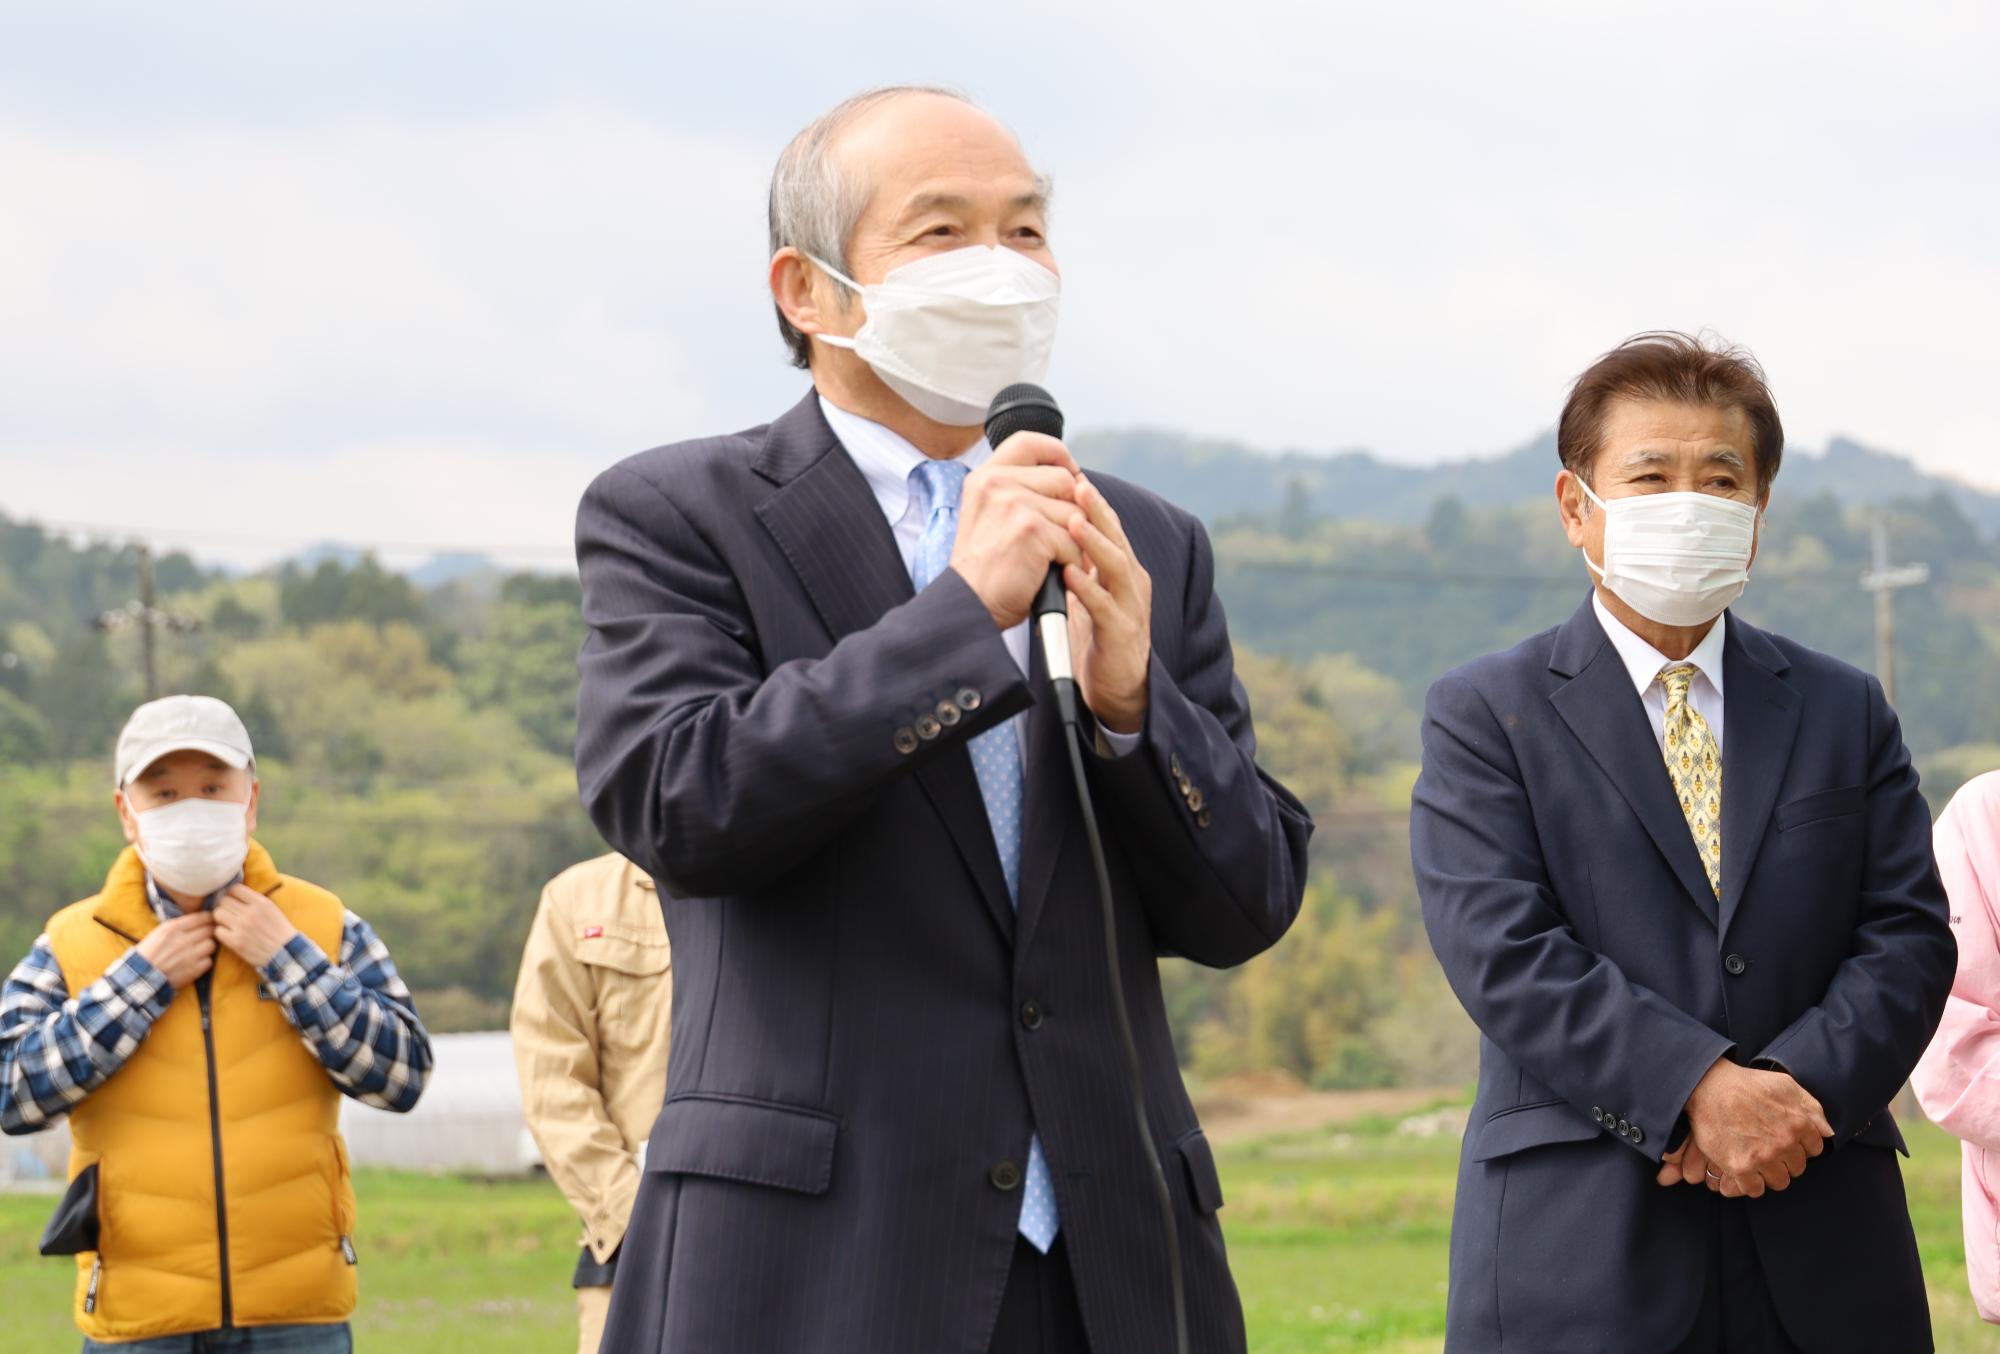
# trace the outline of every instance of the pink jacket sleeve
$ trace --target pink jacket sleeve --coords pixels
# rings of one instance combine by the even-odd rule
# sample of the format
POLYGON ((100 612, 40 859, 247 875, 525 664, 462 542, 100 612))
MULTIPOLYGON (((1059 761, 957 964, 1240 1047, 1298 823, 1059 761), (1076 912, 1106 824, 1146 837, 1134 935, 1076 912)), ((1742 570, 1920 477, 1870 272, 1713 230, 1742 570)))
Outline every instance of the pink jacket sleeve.
POLYGON ((1934 847, 1951 906, 1951 926, 1960 951, 1956 976, 1940 1027, 1912 1075, 1912 1086, 1927 1116, 1951 1134, 1985 1150, 2000 1151, 2000 919, 1995 910, 1996 892, 2000 892, 2000 773, 1989 773, 1970 782, 1957 793, 1936 825, 1934 847))

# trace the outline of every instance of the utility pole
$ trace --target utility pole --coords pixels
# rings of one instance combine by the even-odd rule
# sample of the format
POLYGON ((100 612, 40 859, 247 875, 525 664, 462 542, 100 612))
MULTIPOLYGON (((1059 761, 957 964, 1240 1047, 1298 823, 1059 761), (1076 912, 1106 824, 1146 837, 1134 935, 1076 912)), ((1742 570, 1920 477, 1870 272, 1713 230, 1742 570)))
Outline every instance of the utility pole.
POLYGON ((1861 588, 1874 594, 1877 672, 1889 704, 1894 708, 1897 698, 1894 645, 1895 641, 1893 599, 1896 590, 1926 583, 1931 575, 1927 564, 1895 566, 1889 564, 1888 534, 1883 516, 1878 512, 1871 521, 1872 569, 1861 578, 1861 588))
POLYGON ((158 698, 157 631, 163 629, 184 633, 199 630, 201 623, 199 618, 162 611, 157 607, 152 553, 148 545, 139 542, 135 547, 140 597, 124 607, 105 611, 95 619, 96 628, 104 632, 117 632, 137 626, 141 633, 145 693, 148 701, 158 698))
MULTIPOLYGON (((1925 584, 1930 578, 1929 566, 1922 564, 1890 566, 1887 528, 1883 515, 1879 512, 1871 519, 1872 568, 1860 580, 1862 588, 1874 595, 1877 674, 1889 705, 1894 709, 1897 699, 1894 645, 1895 640, 1893 598, 1896 590, 1925 584)), ((1902 1118, 1913 1121, 1923 1115, 1912 1087, 1906 1082, 1896 1098, 1895 1111, 1902 1118)))

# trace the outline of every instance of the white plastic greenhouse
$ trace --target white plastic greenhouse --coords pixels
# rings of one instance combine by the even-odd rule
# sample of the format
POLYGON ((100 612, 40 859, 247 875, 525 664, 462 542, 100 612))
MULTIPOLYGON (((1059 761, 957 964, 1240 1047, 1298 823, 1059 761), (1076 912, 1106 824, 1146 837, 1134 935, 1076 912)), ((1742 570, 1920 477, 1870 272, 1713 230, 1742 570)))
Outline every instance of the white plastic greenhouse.
MULTIPOLYGON (((525 1124, 508 1033, 499 1031, 433 1036, 434 1068, 424 1095, 415 1110, 400 1116, 345 1101, 341 1124, 355 1165, 457 1173, 516 1174, 537 1169, 541 1159, 525 1124)), ((68 1129, 60 1124, 49 1131, 24 1138, 0 1139, 0 1188, 33 1186, 36 1181, 57 1182, 63 1179, 68 1149, 68 1129)))

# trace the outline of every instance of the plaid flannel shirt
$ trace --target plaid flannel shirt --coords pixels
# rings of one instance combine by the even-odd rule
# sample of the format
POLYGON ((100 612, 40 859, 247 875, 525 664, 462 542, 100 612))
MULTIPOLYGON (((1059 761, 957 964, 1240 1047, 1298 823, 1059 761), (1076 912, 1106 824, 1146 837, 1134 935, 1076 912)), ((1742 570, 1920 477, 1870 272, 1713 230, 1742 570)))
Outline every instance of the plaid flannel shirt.
MULTIPOLYGON (((131 1057, 176 993, 163 974, 133 948, 81 993, 72 998, 46 933, 0 987, 0 1132, 23 1135, 46 1127, 108 1079, 131 1057)), ((364 920, 347 910, 337 962, 306 935, 297 934, 261 969, 262 992, 277 1002, 305 1045, 343 1094, 370 1106, 402 1113, 417 1104, 433 1061, 428 1038, 385 944, 364 920)), ((177 913, 147 879, 154 912, 164 920, 177 913)))

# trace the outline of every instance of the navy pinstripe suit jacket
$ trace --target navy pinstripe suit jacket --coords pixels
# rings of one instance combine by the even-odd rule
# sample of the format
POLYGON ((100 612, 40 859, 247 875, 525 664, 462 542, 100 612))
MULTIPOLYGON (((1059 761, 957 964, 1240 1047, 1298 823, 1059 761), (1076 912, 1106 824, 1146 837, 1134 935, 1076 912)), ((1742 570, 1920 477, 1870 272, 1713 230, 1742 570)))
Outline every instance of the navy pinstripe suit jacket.
MULTIPOLYGON (((1154 1354, 1171 1347, 1164 1247, 1129 1110, 1104 981, 1105 952, 1089 858, 1040 661, 1025 680, 980 601, 952 570, 915 595, 881 510, 810 396, 769 427, 647 451, 605 472, 583 498, 577 532, 588 636, 582 652, 577 757, 584 801, 605 837, 659 881, 677 967, 668 1089, 621 1258, 606 1349, 622 1354, 980 1354, 987 1346, 1014 1251, 1018 1180, 1033 1125, 1051 1161, 1082 1311, 1096 1354, 1154 1354), (1018 911, 1011 904, 966 748, 969 738, 1028 709, 1027 804, 1018 911)), ((1136 751, 1091 765, 1119 909, 1120 961, 1147 1080, 1150 1122, 1179 1214, 1194 1347, 1207 1354, 1244 1349, 1242 1319, 1215 1215, 1222 1201, 1215 1165, 1180 1081, 1158 983, 1158 953, 1233 966, 1274 944, 1297 914, 1311 823, 1296 799, 1256 767, 1250 713, 1234 668, 1205 535, 1196 520, 1138 488, 1098 478, 1154 582, 1149 718, 1136 751)))

